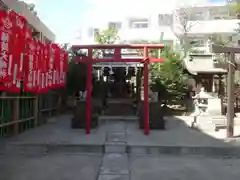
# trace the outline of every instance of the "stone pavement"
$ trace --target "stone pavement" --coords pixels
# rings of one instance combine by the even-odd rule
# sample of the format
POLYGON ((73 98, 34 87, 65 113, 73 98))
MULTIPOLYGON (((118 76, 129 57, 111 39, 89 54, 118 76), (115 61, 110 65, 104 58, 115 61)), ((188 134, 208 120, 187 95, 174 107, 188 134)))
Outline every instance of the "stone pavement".
POLYGON ((146 136, 138 129, 137 124, 133 121, 118 121, 108 120, 101 123, 100 127, 92 131, 90 135, 85 135, 84 130, 74 130, 70 128, 70 122, 71 116, 66 115, 52 119, 50 123, 24 133, 16 137, 5 140, 0 142, 0 180, 73 180, 77 179, 86 180, 144 180, 148 179, 155 180, 179 180, 192 179, 201 180, 206 179, 217 180, 226 179, 235 180, 239 179, 240 174, 239 170, 240 161, 239 157, 240 153, 239 147, 232 143, 227 143, 195 130, 189 129, 183 121, 176 118, 168 118, 167 123, 167 130, 163 131, 151 131, 150 135, 146 136))
POLYGON ((240 161, 239 159, 215 159, 211 158, 180 156, 182 157, 170 156, 131 156, 129 161, 130 173, 130 179, 133 180, 178 180, 234 180, 238 180, 240 175, 239 169, 240 161))
POLYGON ((232 158, 234 159, 211 158, 192 156, 172 156, 163 155, 165 156, 147 155, 128 155, 128 162, 122 160, 124 156, 112 155, 108 156, 109 163, 103 162, 102 155, 96 154, 50 154, 48 155, 24 156, 25 155, 17 156, 0 156, 0 179, 3 180, 149 180, 184 180, 188 179, 201 180, 239 180, 240 174, 239 168, 240 164, 240 159, 232 158))
MULTIPOLYGON (((213 126, 211 116, 209 117, 207 116, 203 117, 205 116, 201 117, 200 116, 198 129, 203 133, 208 136, 213 138, 216 139, 223 140, 221 141, 231 143, 238 146, 240 145, 240 120, 235 118, 234 134, 234 138, 226 138, 226 133, 227 135, 226 128, 221 128, 217 131, 215 131, 213 126)), ((194 117, 186 116, 177 116, 175 118, 190 126, 191 122, 191 121, 193 118, 194 117)), ((224 120, 221 118, 220 118, 220 119, 224 120)), ((222 117, 221 115, 220 117, 222 117)))
POLYGON ((121 121, 107 120, 101 123, 97 129, 91 131, 91 135, 86 135, 84 130, 70 129, 70 122, 71 116, 66 115, 55 118, 55 121, 52 121, 46 125, 30 130, 15 137, 9 139, 2 144, 0 140, 1 145, 0 152, 11 153, 15 152, 28 153, 41 153, 39 154, 64 152, 68 153, 101 153, 108 152, 109 147, 112 152, 116 150, 121 152, 119 153, 138 154, 202 154, 211 156, 216 155, 236 155, 240 156, 240 151, 239 144, 234 141, 225 142, 223 139, 217 139, 203 132, 191 129, 184 122, 178 118, 170 117, 167 118, 167 130, 152 130, 149 136, 144 135, 143 131, 139 129, 137 123, 133 120, 121 121))
POLYGON ((3 180, 95 180, 98 175, 99 169, 102 159, 102 155, 96 154, 87 155, 83 154, 54 154, 49 155, 38 155, 30 156, 20 155, 22 156, 16 155, 10 155, 0 156, 1 161, 0 162, 0 179, 3 180))

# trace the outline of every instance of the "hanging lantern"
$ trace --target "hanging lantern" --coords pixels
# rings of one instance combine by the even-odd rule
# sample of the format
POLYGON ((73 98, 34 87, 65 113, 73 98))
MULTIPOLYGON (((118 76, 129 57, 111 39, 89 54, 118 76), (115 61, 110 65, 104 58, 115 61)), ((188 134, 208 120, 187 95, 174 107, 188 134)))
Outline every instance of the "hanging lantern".
POLYGON ((112 66, 110 66, 109 69, 109 73, 110 75, 114 74, 112 66))
POLYGON ((103 76, 109 76, 109 69, 110 71, 109 67, 104 67, 103 70, 103 76))

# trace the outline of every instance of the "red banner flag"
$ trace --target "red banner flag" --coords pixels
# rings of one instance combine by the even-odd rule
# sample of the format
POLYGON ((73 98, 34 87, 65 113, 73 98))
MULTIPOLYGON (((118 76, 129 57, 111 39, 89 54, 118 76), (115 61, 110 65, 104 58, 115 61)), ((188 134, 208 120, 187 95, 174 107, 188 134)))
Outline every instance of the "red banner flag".
POLYGON ((0 56, 0 82, 5 83, 9 82, 8 83, 12 80, 13 74, 13 58, 11 53, 13 52, 13 41, 14 43, 13 29, 14 23, 9 15, 9 13, 5 11, 0 11, 0 32, 1 40, 0 51, 1 55, 0 56))
POLYGON ((50 77, 49 79, 50 73, 50 65, 49 67, 50 61, 50 49, 51 45, 49 44, 44 44, 43 49, 43 60, 44 64, 45 78, 45 84, 46 90, 47 92, 50 87, 51 89, 50 80, 49 82, 50 77))
POLYGON ((38 70, 37 68, 38 75, 38 83, 37 81, 38 87, 38 92, 41 93, 46 93, 48 91, 47 82, 46 84, 47 71, 46 62, 47 58, 46 56, 47 56, 47 52, 45 50, 46 46, 42 43, 40 41, 36 44, 38 44, 37 52, 38 62, 38 70), (44 54, 46 53, 46 55, 44 54))
POLYGON ((60 61, 60 87, 65 86, 66 78, 67 67, 68 59, 68 53, 66 51, 62 50, 61 52, 60 61))
POLYGON ((58 74, 59 71, 58 70, 60 66, 60 48, 56 43, 55 45, 54 43, 50 45, 50 56, 48 64, 49 70, 49 80, 50 88, 57 88, 58 84, 59 75, 58 74))
POLYGON ((24 59, 24 91, 27 92, 31 92, 36 93, 38 92, 37 81, 37 65, 36 50, 36 46, 37 46, 35 41, 33 40, 28 40, 28 42, 26 46, 25 54, 24 59))

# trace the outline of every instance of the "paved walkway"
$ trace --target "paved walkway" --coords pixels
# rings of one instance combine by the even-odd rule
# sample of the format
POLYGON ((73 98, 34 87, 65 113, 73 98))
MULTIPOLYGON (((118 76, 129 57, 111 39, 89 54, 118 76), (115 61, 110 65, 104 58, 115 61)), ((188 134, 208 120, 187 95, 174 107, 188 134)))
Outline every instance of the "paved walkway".
POLYGON ((190 179, 203 180, 208 179, 215 180, 238 180, 240 175, 239 169, 240 159, 225 157, 223 160, 223 155, 240 155, 239 147, 233 145, 214 138, 196 130, 189 129, 183 121, 175 118, 171 118, 167 120, 167 130, 163 131, 151 131, 150 135, 146 136, 138 128, 136 123, 132 120, 120 121, 115 121, 109 120, 101 124, 99 128, 95 130, 89 135, 85 135, 84 130, 71 130, 70 123, 71 116, 66 115, 51 120, 51 122, 38 128, 26 132, 16 137, 0 142, 2 155, 0 155, 0 180, 80 180, 144 180, 148 179, 155 180, 181 180, 190 179))
POLYGON ((27 156, 0 156, 1 159, 0 164, 0 179, 3 180, 77 180, 149 180, 147 179, 156 180, 184 180, 188 179, 201 180, 239 180, 240 172, 239 173, 240 159, 229 159, 211 158, 183 156, 157 156, 143 155, 139 156, 133 155, 128 156, 128 160, 127 161, 126 156, 117 154, 108 154, 111 163, 105 163, 103 166, 103 159, 101 155, 95 154, 88 155, 84 154, 47 154, 49 155, 27 156), (105 172, 105 175, 100 175, 100 171, 105 172))
POLYGON ((13 151, 36 152, 36 151, 43 152, 56 151, 69 152, 96 152, 103 153, 105 149, 105 145, 109 138, 113 141, 126 142, 127 153, 138 153, 144 151, 165 151, 169 148, 169 151, 185 151, 185 153, 189 153, 192 151, 196 151, 197 148, 201 150, 206 149, 209 151, 213 151, 217 148, 234 148, 236 145, 240 156, 240 150, 238 147, 239 144, 234 142, 225 142, 221 139, 217 139, 209 135, 197 130, 191 129, 181 120, 177 118, 167 118, 167 130, 152 130, 149 136, 144 135, 143 131, 139 129, 137 124, 134 120, 116 121, 109 120, 100 124, 99 128, 92 130, 90 135, 86 135, 84 130, 72 129, 70 127, 71 116, 65 115, 66 116, 61 116, 51 120, 51 122, 35 129, 30 130, 15 137, 9 139, 3 143, 0 142, 1 146, 0 151, 4 151, 3 144, 6 145, 7 152, 13 151), (146 148, 143 150, 140 148, 146 148))

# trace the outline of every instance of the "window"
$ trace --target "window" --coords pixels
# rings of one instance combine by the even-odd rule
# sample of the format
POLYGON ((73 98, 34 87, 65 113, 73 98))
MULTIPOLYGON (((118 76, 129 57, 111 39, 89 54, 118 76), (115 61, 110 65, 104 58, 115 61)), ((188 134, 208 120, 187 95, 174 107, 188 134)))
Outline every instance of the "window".
POLYGON ((93 28, 89 28, 87 33, 88 35, 88 37, 93 37, 94 29, 93 28))
POLYGON ((110 22, 108 26, 110 27, 108 28, 114 28, 119 30, 120 28, 121 30, 122 24, 121 22, 110 22))
POLYGON ((130 20, 129 24, 130 26, 130 28, 148 28, 149 24, 149 21, 147 19, 143 19, 141 20, 130 20))
POLYGON ((190 44, 194 46, 195 47, 200 47, 204 46, 205 42, 205 40, 201 39, 198 39, 190 41, 190 44))
POLYGON ((240 40, 238 40, 238 45, 240 45, 240 40))
POLYGON ((147 28, 148 27, 148 23, 133 23, 132 26, 132 28, 147 28))
POLYGON ((214 8, 210 10, 209 11, 210 19, 217 19, 215 20, 220 19, 229 19, 230 15, 229 11, 227 10, 229 9, 223 9, 219 8, 221 9, 217 8, 219 9, 214 8))
POLYGON ((190 20, 194 21, 197 20, 204 20, 205 18, 205 17, 203 12, 196 12, 198 13, 193 13, 190 15, 190 17, 191 15, 190 20))
POLYGON ((97 36, 99 33, 99 29, 97 28, 96 27, 93 31, 94 35, 93 33, 94 38, 99 37, 97 36))
POLYGON ((160 26, 163 25, 168 26, 172 25, 173 21, 173 15, 169 14, 160 14, 158 17, 158 23, 160 26))

